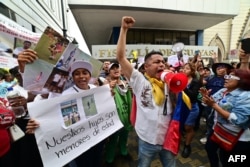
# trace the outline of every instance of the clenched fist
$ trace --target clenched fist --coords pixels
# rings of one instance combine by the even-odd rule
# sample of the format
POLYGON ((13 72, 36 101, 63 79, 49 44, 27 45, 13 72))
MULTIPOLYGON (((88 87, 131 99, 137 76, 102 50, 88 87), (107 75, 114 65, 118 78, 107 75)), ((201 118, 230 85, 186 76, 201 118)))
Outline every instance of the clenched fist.
POLYGON ((126 29, 130 28, 134 25, 135 21, 135 19, 133 17, 129 16, 125 16, 121 18, 123 19, 122 20, 121 27, 126 29))

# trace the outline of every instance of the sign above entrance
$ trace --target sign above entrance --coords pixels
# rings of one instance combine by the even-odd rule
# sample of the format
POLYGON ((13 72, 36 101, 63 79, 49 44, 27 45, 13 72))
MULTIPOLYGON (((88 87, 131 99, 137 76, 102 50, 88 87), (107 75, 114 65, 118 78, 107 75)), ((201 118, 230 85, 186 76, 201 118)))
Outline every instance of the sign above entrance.
MULTIPOLYGON (((127 56, 127 58, 133 58, 133 52, 136 51, 138 52, 138 56, 144 56, 149 52, 153 50, 159 51, 163 53, 164 57, 166 57, 166 58, 171 55, 175 54, 172 50, 172 45, 127 45, 126 48, 127 48, 126 52, 127 56)), ((93 45, 92 48, 92 56, 97 59, 115 59, 116 57, 116 49, 117 45, 93 45)), ((185 46, 183 50, 183 54, 190 55, 188 56, 192 57, 195 55, 195 51, 198 50, 200 51, 203 58, 208 58, 215 54, 217 54, 218 50, 218 47, 216 46, 185 46)))

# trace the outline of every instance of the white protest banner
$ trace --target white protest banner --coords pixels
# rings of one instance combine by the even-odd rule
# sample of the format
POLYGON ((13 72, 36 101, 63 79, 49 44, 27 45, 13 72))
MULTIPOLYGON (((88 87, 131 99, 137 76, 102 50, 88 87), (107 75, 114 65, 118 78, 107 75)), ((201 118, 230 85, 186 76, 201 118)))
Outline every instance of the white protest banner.
POLYGON ((114 100, 111 94, 109 85, 99 87, 85 91, 82 93, 75 93, 58 97, 51 99, 44 100, 28 103, 28 107, 31 118, 33 118, 40 123, 40 127, 36 129, 35 133, 36 139, 43 163, 45 167, 61 167, 92 147, 124 126, 121 123, 116 109, 114 100))
POLYGON ((16 66, 18 66, 18 64, 17 59, 10 57, 0 56, 0 68, 12 68, 16 66))
POLYGON ((1 14, 0 15, 0 32, 1 32, 9 36, 16 37, 14 38, 22 39, 24 41, 26 40, 31 42, 33 43, 37 43, 41 35, 42 34, 35 33, 26 29, 15 22, 11 20, 5 16, 1 14))

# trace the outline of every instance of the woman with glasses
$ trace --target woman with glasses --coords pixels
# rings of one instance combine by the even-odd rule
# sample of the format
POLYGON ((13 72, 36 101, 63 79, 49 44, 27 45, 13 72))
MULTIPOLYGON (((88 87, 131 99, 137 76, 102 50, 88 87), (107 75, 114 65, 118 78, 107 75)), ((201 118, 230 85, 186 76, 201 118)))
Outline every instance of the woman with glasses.
POLYGON ((212 107, 215 112, 215 117, 217 122, 231 130, 239 131, 243 130, 243 132, 240 136, 236 144, 231 151, 227 151, 220 146, 222 145, 217 145, 220 147, 219 156, 223 167, 227 167, 232 165, 241 166, 249 166, 245 164, 250 160, 250 130, 249 131, 250 123, 250 86, 249 88, 250 80, 250 70, 234 69, 230 74, 230 75, 224 75, 225 81, 224 87, 217 92, 211 96, 209 96, 210 91, 205 89, 206 88, 201 88, 200 91, 202 95, 202 102, 207 105, 212 107), (236 157, 236 155, 248 155, 249 157, 246 157, 246 161, 241 162, 236 164, 232 158, 236 157))

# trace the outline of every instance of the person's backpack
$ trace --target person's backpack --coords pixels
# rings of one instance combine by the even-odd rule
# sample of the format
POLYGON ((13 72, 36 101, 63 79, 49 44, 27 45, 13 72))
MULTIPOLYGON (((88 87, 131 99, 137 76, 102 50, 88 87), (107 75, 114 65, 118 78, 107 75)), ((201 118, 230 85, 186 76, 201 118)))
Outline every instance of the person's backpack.
POLYGON ((9 110, 4 106, 0 106, 0 157, 1 157, 6 154, 9 150, 10 149, 11 139, 8 128, 13 125, 15 120, 15 116, 13 112, 10 110, 9 110))
POLYGON ((0 129, 6 129, 13 125, 15 121, 15 117, 14 112, 8 109, 4 106, 0 106, 0 129))

